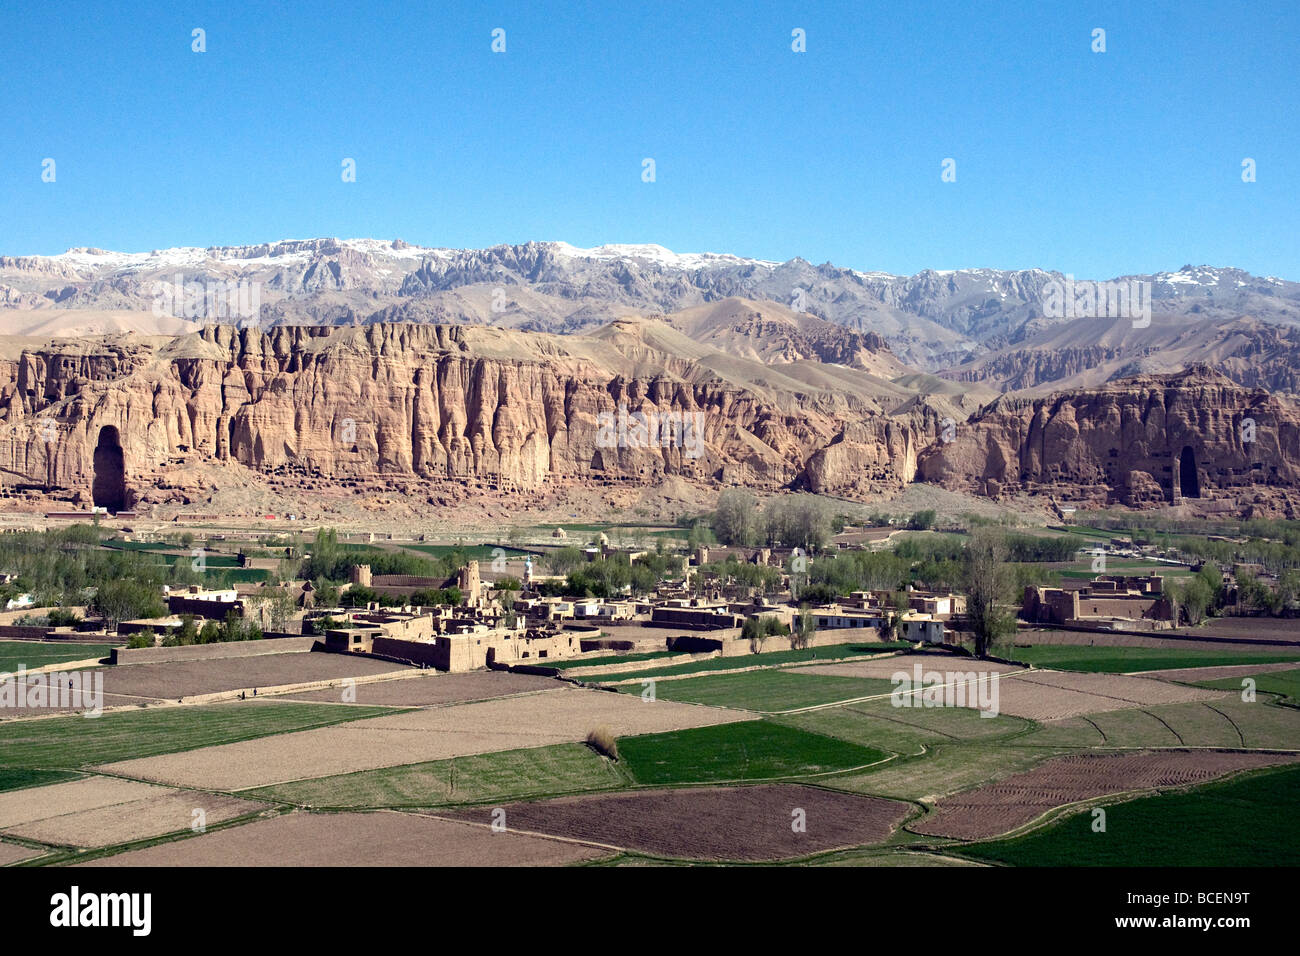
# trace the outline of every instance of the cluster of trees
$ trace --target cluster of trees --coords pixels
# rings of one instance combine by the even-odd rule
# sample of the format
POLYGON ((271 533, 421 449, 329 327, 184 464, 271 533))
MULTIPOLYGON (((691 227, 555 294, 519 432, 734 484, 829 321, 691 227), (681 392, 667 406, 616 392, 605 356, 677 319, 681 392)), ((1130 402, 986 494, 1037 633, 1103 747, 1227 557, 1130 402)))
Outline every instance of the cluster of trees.
MULTIPOLYGON (((935 527, 938 517, 935 509, 922 509, 911 514, 901 525, 910 530, 929 530, 935 527)), ((886 527, 899 524, 898 516, 883 512, 873 512, 862 520, 864 524, 871 527, 886 527)))
POLYGON ((1273 616, 1281 616, 1294 612, 1300 605, 1300 570, 1288 569, 1279 573, 1276 587, 1271 587, 1252 573, 1244 571, 1237 576, 1239 608, 1248 613, 1261 613, 1273 616))
POLYGON ((915 512, 911 515, 906 525, 909 530, 929 530, 934 526, 936 518, 936 511, 933 509, 926 509, 915 512))
POLYGON ((551 553, 546 559, 547 565, 551 573, 557 575, 566 575, 586 562, 586 556, 584 550, 573 546, 566 546, 551 553))
POLYGON ((632 582, 632 566, 625 555, 617 554, 610 557, 589 562, 569 572, 566 578, 564 593, 571 596, 579 597, 614 598, 623 594, 632 582))
POLYGON ((158 584, 145 583, 130 577, 103 582, 97 589, 91 606, 103 618, 108 629, 115 629, 121 621, 164 617, 167 612, 158 584))
MULTIPOLYGON (((400 551, 339 543, 335 529, 322 529, 317 532, 308 556, 298 565, 296 576, 314 582, 317 604, 357 607, 376 602, 383 606, 459 604, 464 596, 458 587, 416 589, 402 597, 381 595, 369 587, 353 586, 342 592, 339 585, 348 580, 353 566, 369 565, 373 575, 401 575, 448 579, 471 560, 470 552, 458 547, 433 557, 423 557, 400 551)), ((581 552, 571 548, 581 558, 581 552)))
POLYGON ((1165 592, 1173 605, 1175 625, 1182 621, 1194 626, 1200 624, 1209 616, 1216 614, 1222 607, 1223 579, 1218 567, 1212 564, 1206 564, 1196 573, 1183 579, 1165 579, 1165 592))
POLYGON ((650 594, 662 581, 680 576, 682 572, 682 558, 660 550, 639 556, 633 562, 624 554, 615 554, 587 562, 569 571, 559 593, 574 597, 615 598, 629 591, 634 595, 650 594))
POLYGON ((858 590, 878 590, 899 588, 910 579, 913 561, 893 551, 849 551, 819 558, 809 566, 809 584, 803 593, 811 601, 825 590, 833 595, 842 596, 858 590))
POLYGON ((1089 542, 1081 536, 1075 535, 1053 536, 1040 536, 1021 534, 1007 534, 1005 538, 1010 560, 1020 562, 1066 562, 1075 560, 1079 550, 1088 546, 1089 542))
POLYGON ((901 636, 901 615, 908 608, 904 588, 909 583, 930 588, 960 590, 967 594, 967 607, 978 656, 986 656, 996 642, 1015 632, 1015 601, 1026 583, 1045 583, 1060 576, 1023 564, 1012 563, 1006 534, 994 527, 976 527, 969 536, 931 535, 905 538, 890 552, 851 552, 817 560, 810 568, 811 585, 800 596, 807 600, 831 600, 855 590, 894 590, 885 629, 897 638, 901 636))
POLYGON ((761 616, 748 618, 742 628, 741 638, 749 642, 752 652, 760 652, 765 641, 771 636, 788 636, 791 632, 789 627, 774 616, 770 615, 761 616))
POLYGON ((348 579, 352 567, 366 563, 375 575, 404 575, 428 577, 449 577, 468 562, 468 553, 458 548, 433 558, 422 557, 402 551, 384 549, 363 545, 348 545, 339 542, 335 529, 322 529, 317 532, 308 556, 304 558, 297 570, 297 576, 304 579, 341 582, 348 579))
POLYGON ((812 553, 824 548, 832 535, 843 529, 846 522, 845 516, 837 513, 829 502, 811 495, 791 495, 771 497, 761 509, 754 495, 741 489, 728 489, 721 493, 709 523, 713 533, 721 544, 751 547, 798 547, 812 553))
POLYGON ((48 627, 74 627, 82 621, 81 617, 74 612, 63 608, 51 608, 47 613, 38 615, 34 614, 22 615, 14 622, 18 625, 48 627))
MULTIPOLYGON (((182 627, 163 638, 162 646, 169 647, 197 645, 263 639, 263 632, 255 622, 239 619, 232 610, 223 622, 205 621, 200 628, 193 615, 182 616, 182 627)), ((152 631, 146 630, 133 635, 128 647, 153 646, 154 638, 152 631)))
POLYGON ((708 562, 699 569, 702 574, 710 573, 716 576, 723 585, 737 585, 749 588, 759 595, 774 594, 780 589, 783 575, 779 568, 762 565, 756 565, 739 559, 734 555, 728 555, 724 561, 708 562))
POLYGON ((1258 563, 1271 572, 1278 573, 1288 569, 1300 569, 1300 521, 1277 519, 1250 519, 1238 522, 1162 518, 1152 515, 1132 515, 1118 513, 1098 516, 1089 520, 1099 529, 1127 532, 1136 542, 1145 541, 1162 548, 1175 548, 1188 555, 1225 565, 1236 563, 1258 563), (1219 535, 1244 540, 1209 540, 1207 535, 1219 535))
POLYGON ((1169 546, 1175 547, 1186 554, 1226 565, 1237 563, 1257 563, 1273 573, 1280 573, 1285 570, 1300 569, 1300 546, 1280 540, 1249 539, 1243 542, 1223 541, 1212 541, 1202 536, 1180 536, 1162 539, 1169 546))
POLYGON ((463 594, 457 586, 434 589, 416 589, 403 596, 397 596, 379 593, 372 588, 360 585, 353 585, 339 595, 337 604, 344 607, 363 607, 373 602, 386 607, 398 607, 406 605, 429 606, 448 604, 460 604, 463 594))
POLYGON ((173 570, 163 564, 152 562, 138 552, 123 550, 108 550, 100 547, 105 534, 91 525, 76 525, 64 529, 24 532, 0 536, 0 570, 15 575, 14 581, 0 587, 0 601, 5 601, 24 593, 31 593, 37 606, 79 606, 89 603, 92 592, 109 583, 129 579, 159 591, 163 583, 178 583, 173 570))

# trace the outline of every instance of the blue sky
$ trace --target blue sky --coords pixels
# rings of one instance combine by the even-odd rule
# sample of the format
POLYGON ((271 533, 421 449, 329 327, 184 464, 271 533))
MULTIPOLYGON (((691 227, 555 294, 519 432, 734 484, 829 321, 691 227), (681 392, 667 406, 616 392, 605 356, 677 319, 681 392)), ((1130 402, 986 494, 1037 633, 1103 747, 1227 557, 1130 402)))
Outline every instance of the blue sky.
POLYGON ((1042 267, 1094 278, 1205 263, 1300 279, 1300 94, 1294 49, 1300 5, 1285 3, 890 3, 559 3, 134 3, 7 6, 0 16, 0 254, 53 254, 78 245, 137 251, 181 245, 227 245, 316 236, 399 238, 424 245, 468 247, 550 238, 585 245, 652 241, 682 252, 711 251, 909 273, 925 268, 1042 267), (1090 51, 1092 28, 1105 28, 1107 53, 1090 51), (506 29, 506 53, 491 53, 491 30, 506 29), (791 30, 806 30, 807 53, 791 52, 791 30), (206 30, 207 53, 190 51, 194 27, 206 30), (343 158, 356 159, 357 182, 341 181, 343 158), (957 182, 941 182, 941 162, 956 159, 957 182), (1240 180, 1245 157, 1257 162, 1257 182, 1240 180), (56 159, 56 183, 40 181, 46 157, 56 159), (656 182, 640 178, 645 157, 656 161, 656 182))

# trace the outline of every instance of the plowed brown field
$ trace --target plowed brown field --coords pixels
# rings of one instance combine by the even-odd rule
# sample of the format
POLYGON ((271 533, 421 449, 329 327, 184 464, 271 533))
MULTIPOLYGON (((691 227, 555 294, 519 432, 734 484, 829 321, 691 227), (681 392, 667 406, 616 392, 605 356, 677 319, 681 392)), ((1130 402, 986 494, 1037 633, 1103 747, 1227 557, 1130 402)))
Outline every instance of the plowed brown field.
MULTIPOLYGON (((505 806, 505 826, 510 830, 549 834, 666 857, 707 860, 764 861, 804 856, 836 848, 877 843, 885 839, 909 812, 909 806, 895 801, 796 785, 772 785, 734 788, 690 788, 568 797, 505 806), (803 811, 806 832, 795 831, 796 811, 803 811)), ((484 824, 492 822, 493 808, 478 808, 447 815, 484 824)))
POLYGON ((910 825, 909 829, 921 834, 971 840, 983 839, 1005 833, 1028 823, 1052 809, 1086 799, 1131 791, 1188 785, 1204 782, 1237 770, 1267 766, 1297 760, 1293 755, 1197 751, 1169 751, 1118 754, 1072 755, 1053 759, 1031 770, 939 801, 931 814, 910 825))

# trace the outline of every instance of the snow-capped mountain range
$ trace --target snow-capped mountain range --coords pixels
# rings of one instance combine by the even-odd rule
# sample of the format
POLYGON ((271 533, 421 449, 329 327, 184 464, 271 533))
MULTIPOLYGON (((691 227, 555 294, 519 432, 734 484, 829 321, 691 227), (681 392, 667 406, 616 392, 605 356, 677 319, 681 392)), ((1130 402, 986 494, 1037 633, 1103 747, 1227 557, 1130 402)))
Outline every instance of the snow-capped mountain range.
MULTIPOLYGON (((731 297, 775 302, 860 331, 880 333, 903 360, 926 369, 948 368, 992 350, 1005 349, 1068 319, 1049 318, 1045 291, 1067 277, 1044 270, 925 270, 909 277, 812 263, 800 258, 777 262, 716 253, 678 253, 654 244, 612 244, 583 249, 564 242, 535 242, 478 249, 427 248, 396 240, 323 238, 229 247, 175 248, 133 254, 81 247, 55 256, 0 257, 0 310, 0 335, 15 315, 50 309, 156 313, 160 286, 178 283, 254 283, 261 324, 362 324, 382 321, 473 322, 540 331, 573 332, 631 314, 666 314, 731 297)), ((1300 283, 1229 268, 1185 266, 1177 271, 1119 277, 1124 282, 1148 282, 1154 313, 1185 316, 1198 321, 1247 317, 1282 324, 1300 323, 1300 283)))

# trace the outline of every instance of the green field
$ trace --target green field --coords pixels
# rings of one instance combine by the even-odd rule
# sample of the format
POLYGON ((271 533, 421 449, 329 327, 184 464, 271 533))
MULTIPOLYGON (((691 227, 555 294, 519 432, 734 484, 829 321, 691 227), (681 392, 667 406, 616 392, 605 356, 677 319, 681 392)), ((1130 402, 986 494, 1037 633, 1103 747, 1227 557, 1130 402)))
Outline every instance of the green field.
POLYGON ((1295 866, 1300 864, 1300 767, 1266 770, 1182 792, 1161 794, 1107 806, 1105 832, 1092 832, 1092 813, 1075 814, 1022 837, 964 847, 953 851, 975 858, 1018 866, 1295 866))
POLYGON ((1262 701, 1247 703, 1233 696, 1218 700, 1159 705, 1106 712, 1043 724, 1036 732, 1009 741, 1010 745, 1094 748, 1119 748, 1197 746, 1217 746, 1252 749, 1295 749, 1300 746, 1300 709, 1270 705, 1262 701))
POLYGON ((61 782, 79 776, 67 771, 23 769, 0 769, 0 791, 8 791, 61 782))
POLYGON ((974 709, 954 707, 908 708, 894 707, 889 700, 877 700, 775 718, 776 722, 873 748, 908 755, 919 755, 925 747, 945 742, 965 740, 988 740, 1021 734, 1036 727, 1032 721, 1004 715, 991 718, 983 717, 974 709))
POLYGON ((1137 671, 1178 669, 1194 667, 1300 661, 1300 650, 1289 653, 1263 653, 1252 651, 1211 651, 1192 649, 1073 645, 1032 645, 1012 647, 1007 653, 1013 659, 1040 667, 1085 672, 1128 673, 1137 671))
MULTIPOLYGON (((782 664, 840 660, 863 655, 872 655, 907 649, 912 645, 905 643, 849 643, 794 650, 777 651, 731 657, 715 657, 688 663, 617 674, 617 680, 734 670, 757 666, 773 666, 782 664)), ((593 675, 589 680, 595 683, 599 678, 593 675)))
MULTIPOLYGON (((894 686, 887 680, 800 673, 796 670, 763 669, 680 679, 655 681, 655 696, 659 699, 772 713, 889 693, 894 686)), ((644 684, 618 685, 620 692, 639 695, 643 692, 644 684)))
POLYGON ((75 769, 110 762, 188 750, 401 712, 392 708, 300 703, 254 703, 248 702, 106 713, 97 718, 74 716, 0 723, 0 769, 75 769))
MULTIPOLYGON (((1257 691, 1278 695, 1291 705, 1300 705, 1300 669, 1256 674, 1249 677, 1254 680, 1257 691)), ((1199 686, 1218 689, 1241 691, 1243 678, 1237 677, 1200 682, 1199 686)))
POLYGON ((987 745, 963 743, 935 745, 925 756, 892 761, 860 773, 824 778, 825 786, 866 794, 913 800, 956 793, 1028 769, 1042 761, 1065 752, 1059 748, 1008 747, 1002 744, 987 745))
POLYGON ((128 541, 112 539, 102 541, 102 547, 113 550, 147 553, 167 551, 176 551, 180 549, 180 545, 161 542, 150 542, 128 541))
POLYGON ((727 781, 752 781, 817 774, 847 770, 884 760, 887 755, 877 750, 762 720, 618 739, 620 761, 638 784, 654 786, 727 781))
MULTIPOLYGON (((106 541, 103 545, 105 549, 134 552, 146 560, 153 559, 150 563, 162 564, 171 567, 179 559, 183 559, 187 565, 193 558, 192 549, 184 549, 178 545, 153 543, 114 541, 106 541)), ((240 566, 237 555, 207 552, 204 559, 208 568, 236 568, 240 566)))
POLYGON ((469 756, 327 777, 274 786, 247 792, 247 796, 316 807, 422 807, 490 801, 507 801, 528 797, 623 787, 628 782, 618 765, 577 743, 469 756))
POLYGON ((1059 532, 1064 535, 1076 535, 1085 537, 1098 538, 1108 541, 1113 537, 1121 536, 1122 532, 1109 531, 1082 525, 1048 525, 1048 530, 1059 532))
POLYGON ((109 654, 111 646, 106 644, 22 641, 0 641, 0 672, 14 672, 20 664, 28 670, 52 664, 74 661, 106 658, 109 654))
POLYGON ((209 566, 207 573, 210 577, 226 580, 229 584, 270 582, 274 573, 266 569, 244 568, 225 568, 209 566))
MULTIPOLYGON (((1188 568, 1170 565, 1157 565, 1136 563, 1114 562, 1107 562, 1106 573, 1121 573, 1131 575, 1159 575, 1165 578, 1178 578, 1189 577, 1193 574, 1188 568)), ((1068 569, 1053 568, 1064 578, 1092 581, 1098 573, 1088 569, 1072 568, 1068 569)))

